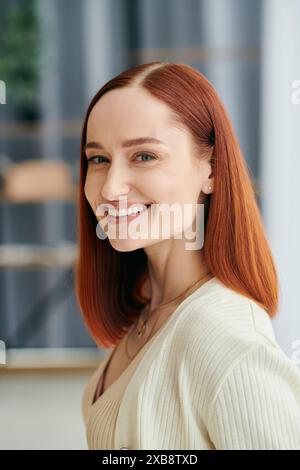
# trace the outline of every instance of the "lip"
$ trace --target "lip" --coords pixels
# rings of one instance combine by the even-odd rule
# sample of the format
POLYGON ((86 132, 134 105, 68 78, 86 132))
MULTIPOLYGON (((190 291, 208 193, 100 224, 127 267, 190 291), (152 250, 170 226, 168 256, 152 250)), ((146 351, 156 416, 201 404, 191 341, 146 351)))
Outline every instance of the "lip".
POLYGON ((138 205, 146 205, 153 204, 153 201, 129 201, 123 200, 125 201, 120 201, 120 203, 104 203, 100 205, 106 209, 112 207, 116 208, 114 209, 128 208, 138 205))

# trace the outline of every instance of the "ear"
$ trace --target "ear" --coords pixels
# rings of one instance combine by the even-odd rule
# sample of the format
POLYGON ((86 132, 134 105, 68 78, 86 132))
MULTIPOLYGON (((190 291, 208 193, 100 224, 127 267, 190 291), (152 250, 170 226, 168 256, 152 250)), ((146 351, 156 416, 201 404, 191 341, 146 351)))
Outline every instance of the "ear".
POLYGON ((214 179, 212 176, 210 179, 210 176, 204 184, 203 183, 202 192, 205 194, 211 194, 213 192, 214 188, 214 179))
POLYGON ((204 181, 202 187, 202 192, 207 195, 212 193, 214 188, 214 180, 212 168, 211 163, 211 159, 210 159, 208 160, 207 161, 208 166, 207 171, 207 177, 204 181))

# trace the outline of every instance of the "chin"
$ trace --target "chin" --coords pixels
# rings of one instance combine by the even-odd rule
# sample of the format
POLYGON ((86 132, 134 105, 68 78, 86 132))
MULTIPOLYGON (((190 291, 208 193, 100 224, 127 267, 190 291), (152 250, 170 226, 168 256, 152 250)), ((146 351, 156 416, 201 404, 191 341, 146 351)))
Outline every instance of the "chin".
POLYGON ((109 241, 111 245, 116 251, 123 252, 128 252, 143 248, 147 245, 147 241, 139 240, 128 240, 130 239, 125 240, 113 239, 109 239, 109 241))

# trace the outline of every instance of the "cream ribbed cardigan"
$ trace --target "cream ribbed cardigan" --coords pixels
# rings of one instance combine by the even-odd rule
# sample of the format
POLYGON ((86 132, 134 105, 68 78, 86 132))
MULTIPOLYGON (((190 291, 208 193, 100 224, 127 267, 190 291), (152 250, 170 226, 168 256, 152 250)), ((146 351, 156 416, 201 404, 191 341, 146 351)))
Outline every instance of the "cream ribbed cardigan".
POLYGON ((288 358, 279 346, 274 336, 271 320, 265 311, 254 302, 226 287, 215 276, 204 284, 182 302, 168 320, 139 353, 136 363, 132 363, 111 386, 114 396, 110 405, 110 386, 106 391, 98 408, 90 406, 96 383, 97 369, 86 387, 83 398, 83 415, 88 433, 96 449, 101 437, 96 429, 110 433, 113 444, 112 448, 177 450, 214 449, 300 449, 300 372, 296 365, 288 358), (115 410, 111 420, 106 415, 105 428, 100 421, 102 404, 107 411, 110 407, 115 410), (120 391, 116 401, 116 391, 120 391))

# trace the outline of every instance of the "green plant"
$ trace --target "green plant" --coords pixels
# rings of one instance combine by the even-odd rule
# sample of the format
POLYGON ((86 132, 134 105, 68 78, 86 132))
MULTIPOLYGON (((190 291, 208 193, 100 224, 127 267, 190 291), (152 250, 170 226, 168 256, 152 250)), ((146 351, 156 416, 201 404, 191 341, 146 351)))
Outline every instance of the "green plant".
POLYGON ((40 56, 39 43, 39 33, 35 10, 35 0, 21 0, 16 4, 12 4, 3 2, 2 9, 2 24, 0 30, 0 78, 5 81, 7 92, 6 102, 20 108, 25 115, 36 110, 38 103, 39 61, 40 56))

